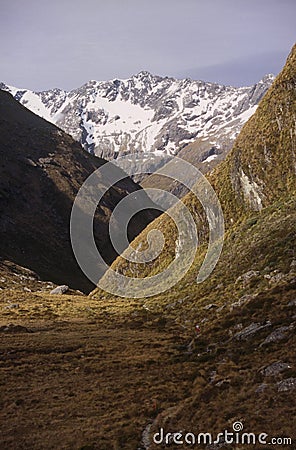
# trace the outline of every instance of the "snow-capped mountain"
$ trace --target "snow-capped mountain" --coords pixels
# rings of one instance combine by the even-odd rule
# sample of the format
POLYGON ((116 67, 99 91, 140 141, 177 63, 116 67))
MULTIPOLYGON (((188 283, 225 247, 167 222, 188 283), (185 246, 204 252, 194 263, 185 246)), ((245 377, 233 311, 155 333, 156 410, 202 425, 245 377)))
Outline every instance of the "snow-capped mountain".
MULTIPOLYGON (((197 140, 217 149, 223 145, 229 148, 245 122, 255 111, 258 103, 275 78, 269 74, 253 86, 239 88, 212 83, 187 79, 180 80, 166 77, 155 76, 143 71, 127 80, 115 79, 111 81, 90 81, 79 88, 68 92, 59 89, 37 92, 10 86, 0 82, 0 88, 8 91, 20 102, 35 113, 58 126, 79 141, 87 151, 108 159, 112 159, 120 154, 146 151, 160 154, 176 154, 189 144, 197 140)), ((213 159, 215 157, 212 151, 209 157, 213 159)))

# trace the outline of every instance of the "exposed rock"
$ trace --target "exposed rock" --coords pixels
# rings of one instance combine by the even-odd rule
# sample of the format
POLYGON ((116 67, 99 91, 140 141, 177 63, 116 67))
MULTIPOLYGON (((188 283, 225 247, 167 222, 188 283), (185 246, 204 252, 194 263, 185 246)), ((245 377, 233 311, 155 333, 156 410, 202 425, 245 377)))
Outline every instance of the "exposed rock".
POLYGON ((225 305, 221 305, 218 309, 217 307, 217 312, 221 312, 224 308, 225 310, 225 305))
POLYGON ((230 306, 230 310, 231 312, 234 308, 238 308, 246 304, 250 301, 256 297, 256 295, 253 295, 247 294, 243 296, 238 300, 238 301, 231 304, 230 306))
POLYGON ((243 327, 242 323, 237 323, 233 328, 234 331, 238 331, 243 329, 243 327))
MULTIPOLYGON (((53 122, 81 143, 86 150, 99 156, 111 159, 118 155, 146 151, 169 153, 176 153, 198 137, 208 141, 203 153, 210 152, 215 142, 215 147, 226 147, 225 152, 231 148, 234 139, 249 116, 255 111, 256 106, 271 84, 273 79, 265 78, 255 85, 248 87, 237 87, 225 86, 207 82, 191 80, 179 80, 172 78, 155 76, 147 72, 141 72, 126 80, 90 81, 77 89, 67 92, 57 89, 41 92, 34 92, 27 90, 13 90, 5 84, 1 85, 3 90, 11 91, 16 99, 37 114, 41 111, 36 105, 44 104, 46 119, 53 122), (121 112, 123 104, 128 113, 115 113, 117 104, 121 112)), ((41 164, 52 164, 52 162, 44 160, 41 164)))
POLYGON ((209 383, 212 384, 215 382, 217 375, 217 371, 215 370, 210 372, 209 383))
POLYGON ((38 160, 39 164, 43 165, 52 164, 54 162, 53 158, 49 157, 40 157, 38 160))
POLYGON ((276 270, 268 274, 264 275, 264 278, 268 279, 270 283, 277 283, 283 280, 287 277, 286 275, 282 273, 277 270, 276 270))
POLYGON ((151 444, 150 435, 152 424, 152 422, 150 422, 145 428, 142 433, 141 447, 137 450, 148 450, 151 444))
POLYGON ((263 369, 260 373, 265 376, 275 376, 279 374, 281 372, 287 369, 291 368, 291 366, 290 364, 279 361, 277 362, 275 362, 268 366, 263 369))
POLYGON ((23 157, 22 159, 21 157, 21 160, 25 165, 33 167, 37 167, 38 165, 30 158, 23 157))
POLYGON ((232 382, 231 381, 230 379, 224 379, 219 381, 214 385, 218 387, 219 387, 223 386, 228 385, 232 382))
POLYGON ((8 305, 4 308, 9 309, 17 309, 19 308, 19 304, 13 303, 12 303, 8 305))
POLYGON ((49 294, 57 295, 61 295, 65 293, 69 290, 69 287, 66 285, 60 285, 62 286, 58 286, 49 292, 51 293, 49 294))
POLYGON ((290 378, 283 380, 277 383, 278 388, 278 392, 284 392, 288 391, 293 390, 296 388, 296 378, 290 378))
POLYGON ((244 340, 252 337, 258 332, 271 326, 271 322, 269 321, 268 321, 264 324, 256 323, 252 323, 241 331, 235 334, 234 337, 237 340, 244 340))
POLYGON ((242 283, 245 288, 249 284, 252 279, 257 277, 261 274, 260 273, 259 271, 251 270, 243 274, 237 278, 236 283, 242 283))
POLYGON ((218 308, 218 305, 212 303, 210 304, 209 304, 205 306, 204 307, 203 309, 207 310, 214 309, 218 308))
POLYGON ((289 325, 291 326, 284 326, 279 328, 275 330, 269 335, 266 338, 262 343, 261 346, 264 345, 271 343, 277 342, 281 340, 286 338, 288 331, 292 329, 293 327, 293 325, 289 325))
POLYGON ((243 170, 241 169, 240 179, 241 185, 242 190, 246 201, 248 201, 252 209, 256 211, 260 211, 262 208, 262 200, 264 197, 264 195, 259 185, 253 180, 249 179, 249 177, 245 174, 243 170))

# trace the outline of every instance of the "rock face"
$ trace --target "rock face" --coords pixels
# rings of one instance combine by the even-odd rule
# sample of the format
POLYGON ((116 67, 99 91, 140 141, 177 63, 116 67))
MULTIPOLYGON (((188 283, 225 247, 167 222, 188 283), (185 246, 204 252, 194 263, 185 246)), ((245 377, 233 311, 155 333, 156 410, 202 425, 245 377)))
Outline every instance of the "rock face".
MULTIPOLYGON (((64 283, 74 288, 87 292, 92 286, 80 269, 74 257, 70 243, 69 228, 70 213, 74 199, 80 187, 87 177, 107 161, 86 153, 77 142, 55 126, 32 113, 14 99, 8 92, 0 91, 0 165, 1 169, 0 186, 0 254, 1 258, 32 270, 44 280, 50 280, 59 285, 64 283)), ((108 264, 118 256, 111 244, 108 227, 110 216, 117 203, 128 194, 136 191, 141 188, 127 177, 109 189, 107 197, 102 199, 104 203, 98 207, 94 220, 94 232, 97 245, 108 264)), ((155 217, 154 213, 148 210, 140 213, 134 218, 129 229, 129 237, 134 237, 155 217)), ((5 277, 6 269, 0 263, 0 273, 5 277)), ((101 179, 102 187, 107 182, 101 179)))
POLYGON ((194 143, 198 142, 198 160, 206 167, 231 147, 242 126, 255 111, 258 103, 272 83, 274 76, 268 75, 253 86, 240 88, 187 79, 179 80, 172 78, 155 76, 147 72, 142 72, 125 80, 116 79, 104 82, 90 81, 79 88, 68 92, 57 89, 40 92, 34 92, 24 89, 19 89, 0 82, 0 88, 9 91, 20 102, 35 113, 58 126, 68 133, 89 152, 109 160, 122 154, 138 152, 153 152, 157 154, 177 154, 182 148, 184 153, 191 153, 194 143))

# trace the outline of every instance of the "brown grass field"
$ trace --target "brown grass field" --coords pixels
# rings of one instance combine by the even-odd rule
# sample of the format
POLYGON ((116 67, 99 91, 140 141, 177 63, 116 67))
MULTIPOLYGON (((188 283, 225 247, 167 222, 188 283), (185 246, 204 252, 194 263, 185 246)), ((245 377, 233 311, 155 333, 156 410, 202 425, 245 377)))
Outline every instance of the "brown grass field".
POLYGON ((53 296, 12 291, 1 291, 1 390, 1 450, 96 449, 100 450, 140 448, 142 430, 159 412, 173 405, 188 395, 196 370, 195 365, 191 362, 184 363, 180 357, 180 348, 185 341, 178 332, 168 325, 149 321, 149 315, 125 322, 123 317, 112 315, 112 307, 106 313, 103 308, 98 313, 98 303, 81 296, 53 296), (9 302, 19 302, 19 308, 5 309, 9 302), (8 331, 3 327, 13 324, 8 331))

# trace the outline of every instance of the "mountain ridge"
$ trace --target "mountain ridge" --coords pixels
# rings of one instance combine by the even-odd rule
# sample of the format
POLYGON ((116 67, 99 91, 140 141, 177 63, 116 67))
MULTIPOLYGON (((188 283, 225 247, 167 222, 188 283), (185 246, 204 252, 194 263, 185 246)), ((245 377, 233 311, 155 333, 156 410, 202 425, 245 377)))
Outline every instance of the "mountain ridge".
POLYGON ((123 154, 149 152, 162 155, 176 154, 198 139, 202 141, 207 150, 214 149, 212 159, 229 150, 242 125, 254 112, 259 101, 266 92, 273 79, 273 75, 267 75, 253 86, 236 88, 213 83, 188 79, 178 79, 153 75, 145 70, 127 79, 114 79, 110 81, 101 81, 91 80, 79 87, 68 92, 57 88, 51 90, 36 92, 0 84, 0 88, 9 91, 16 99, 34 112, 57 125, 82 144, 85 150, 110 160, 123 154))

